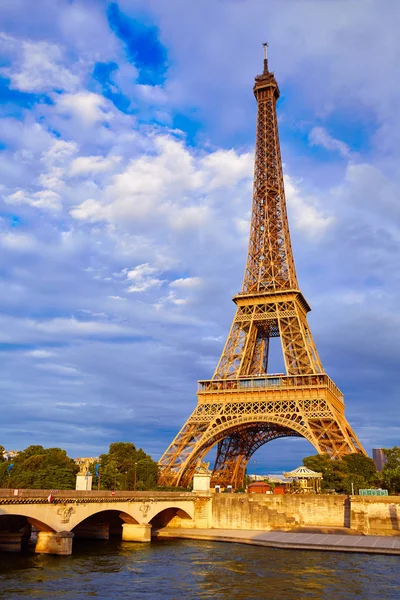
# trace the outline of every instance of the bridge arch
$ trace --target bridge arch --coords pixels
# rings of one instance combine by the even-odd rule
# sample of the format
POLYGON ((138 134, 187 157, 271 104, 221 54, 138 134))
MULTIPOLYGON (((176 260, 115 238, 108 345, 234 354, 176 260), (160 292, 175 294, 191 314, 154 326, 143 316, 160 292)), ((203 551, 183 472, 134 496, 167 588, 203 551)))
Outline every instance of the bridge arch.
POLYGON ((85 523, 107 522, 107 519, 115 521, 116 516, 124 523, 138 524, 140 520, 137 509, 136 503, 118 502, 100 504, 93 501, 93 503, 81 503, 61 505, 64 512, 62 516, 65 524, 65 530, 72 531, 77 527, 85 523))
POLYGON ((122 537, 123 526, 125 523, 137 525, 138 521, 132 515, 127 512, 116 509, 105 508, 101 508, 87 516, 83 516, 79 522, 74 525, 71 530, 74 535, 74 539, 84 538, 91 539, 105 540, 112 536, 122 537))
POLYGON ((169 526, 170 527, 193 527, 193 517, 185 510, 181 508, 175 506, 171 506, 161 510, 154 515, 148 523, 152 525, 153 529, 157 529, 169 526))
POLYGON ((122 523, 138 524, 140 522, 134 518, 132 515, 124 511, 116 509, 104 508, 100 508, 99 510, 95 510, 90 514, 86 516, 82 516, 80 520, 73 525, 72 530, 77 527, 81 526, 82 524, 87 523, 105 522, 109 519, 113 517, 118 517, 122 523))
POLYGON ((191 520, 194 520, 194 503, 192 498, 185 500, 166 500, 153 502, 152 500, 144 501, 140 508, 143 515, 142 523, 150 524, 156 516, 165 510, 171 509, 182 511, 182 515, 187 514, 191 520))
MULTIPOLYGON (((18 518, 25 519, 25 524, 28 524, 34 527, 41 532, 54 532, 58 531, 54 518, 51 511, 47 511, 39 510, 44 506, 40 506, 40 509, 35 505, 16 504, 16 505, 7 505, 7 511, 0 509, 0 531, 5 530, 9 527, 17 526, 18 518)), ((22 527, 25 526, 21 519, 22 527)))

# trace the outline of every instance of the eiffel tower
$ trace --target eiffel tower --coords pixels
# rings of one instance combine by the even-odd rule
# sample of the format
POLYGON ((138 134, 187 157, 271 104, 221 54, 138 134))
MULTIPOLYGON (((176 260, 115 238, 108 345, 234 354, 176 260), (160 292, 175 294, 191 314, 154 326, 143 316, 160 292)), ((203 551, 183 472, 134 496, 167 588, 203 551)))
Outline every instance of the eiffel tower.
POLYGON ((335 459, 350 453, 366 453, 344 416, 344 402, 342 393, 324 371, 305 316, 311 309, 299 288, 291 245, 287 215, 277 121, 276 106, 280 91, 273 72, 269 71, 265 43, 263 74, 255 76, 254 93, 258 105, 253 196, 249 246, 242 291, 233 298, 237 310, 226 343, 212 379, 199 382, 197 407, 159 461, 160 472, 159 483, 165 485, 188 485, 198 462, 217 443, 217 451, 211 482, 236 487, 242 485, 247 463, 256 450, 271 440, 289 436, 305 437, 319 453, 326 453, 335 459), (274 337, 280 337, 286 374, 268 374, 269 341, 274 337))

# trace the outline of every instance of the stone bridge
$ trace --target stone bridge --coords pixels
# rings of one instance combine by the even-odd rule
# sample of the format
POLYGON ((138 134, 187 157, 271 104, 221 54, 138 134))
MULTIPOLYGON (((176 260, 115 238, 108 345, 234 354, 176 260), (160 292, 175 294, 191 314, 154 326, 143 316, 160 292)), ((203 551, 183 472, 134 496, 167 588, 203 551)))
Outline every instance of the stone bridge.
POLYGON ((106 539, 115 534, 127 542, 150 542, 152 534, 162 536, 169 529, 173 532, 211 529, 218 530, 297 531, 303 527, 370 535, 400 536, 400 496, 377 497, 332 495, 215 494, 197 488, 196 492, 126 492, 86 491, 0 490, 0 550, 17 551, 34 543, 36 552, 56 554, 71 554, 73 538, 106 539), (53 497, 51 502, 47 499, 50 493, 53 497))
POLYGON ((111 534, 120 535, 124 541, 147 542, 151 540, 151 530, 168 526, 173 527, 206 528, 211 526, 211 496, 207 493, 181 492, 135 492, 20 490, 0 490, 0 550, 19 550, 30 541, 32 528, 36 533, 36 552, 59 554, 70 554, 72 550, 72 538, 108 539, 111 534))

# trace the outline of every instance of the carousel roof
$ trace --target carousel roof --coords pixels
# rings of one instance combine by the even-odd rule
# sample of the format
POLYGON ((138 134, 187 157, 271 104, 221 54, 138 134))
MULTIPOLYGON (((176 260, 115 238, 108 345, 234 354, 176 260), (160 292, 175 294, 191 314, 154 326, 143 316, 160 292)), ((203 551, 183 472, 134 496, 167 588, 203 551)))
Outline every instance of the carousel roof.
POLYGON ((285 478, 322 478, 322 473, 313 471, 309 469, 304 466, 301 466, 290 472, 285 472, 284 475, 285 478))

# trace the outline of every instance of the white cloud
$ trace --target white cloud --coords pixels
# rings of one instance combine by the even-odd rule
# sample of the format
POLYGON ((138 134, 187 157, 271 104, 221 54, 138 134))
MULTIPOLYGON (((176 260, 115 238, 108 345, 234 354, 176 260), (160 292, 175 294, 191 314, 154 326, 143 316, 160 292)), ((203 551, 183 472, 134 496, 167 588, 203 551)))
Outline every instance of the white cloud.
MULTIPOLYGON (((153 135, 147 142, 146 152, 133 160, 109 180, 104 180, 103 188, 96 197, 87 198, 72 208, 70 214, 76 220, 95 222, 107 221, 115 223, 151 223, 155 226, 163 224, 171 229, 181 231, 205 227, 214 218, 214 211, 220 202, 220 192, 225 191, 232 196, 232 186, 235 190, 232 202, 237 204, 239 195, 250 194, 250 177, 252 158, 250 154, 237 154, 233 150, 212 152, 205 156, 199 156, 181 141, 169 135, 153 135)), ((72 170, 86 164, 84 158, 77 158, 72 165, 72 170)), ((112 165, 107 161, 104 165, 104 170, 112 165)), ((99 165, 103 166, 103 162, 99 159, 99 165)))
POLYGON ((187 299, 177 297, 174 291, 170 291, 168 295, 160 298, 157 303, 154 304, 155 309, 158 311, 162 310, 165 306, 165 305, 170 304, 177 306, 183 306, 187 304, 188 303, 187 299))
POLYGON ((59 194, 49 189, 43 189, 33 194, 31 201, 27 203, 38 208, 42 208, 57 211, 61 209, 61 199, 59 194))
POLYGON ((201 278, 199 277, 188 277, 186 278, 180 278, 176 280, 170 282, 170 287, 189 289, 194 288, 199 286, 203 283, 201 278))
POLYGON ((341 301, 346 304, 363 304, 366 299, 366 293, 355 290, 348 290, 339 297, 339 301, 341 301))
POLYGON ((249 234, 250 224, 250 219, 238 218, 237 217, 234 221, 237 230, 241 236, 246 236, 246 238, 249 234))
POLYGON ((12 204, 16 205, 21 204, 26 204, 38 208, 47 209, 53 211, 58 211, 61 207, 60 195, 55 192, 50 190, 42 190, 29 195, 29 193, 24 190, 17 190, 17 191, 4 197, 4 201, 8 204, 12 204))
POLYGON ((52 95, 56 105, 56 111, 65 116, 72 116, 86 126, 92 126, 99 122, 105 122, 113 119, 113 114, 109 106, 107 101, 104 97, 92 92, 80 91, 81 92, 60 94, 52 95))
POLYGON ((0 243, 2 246, 15 251, 24 251, 22 252, 31 251, 38 247, 38 242, 32 235, 24 233, 16 232, 3 232, 0 236, 0 243))
POLYGON ((74 376, 80 374, 79 370, 76 367, 57 364, 55 363, 37 363, 36 368, 56 373, 60 375, 74 376))
POLYGON ((315 199, 308 197, 306 198, 302 196, 300 191, 291 178, 286 173, 285 178, 285 187, 286 197, 291 217, 291 222, 295 228, 302 232, 304 236, 310 239, 318 239, 327 229, 331 227, 335 220, 333 216, 325 216, 318 207, 315 199))
POLYGON ((40 349, 36 349, 31 351, 26 352, 27 357, 28 356, 32 356, 33 358, 44 359, 49 358, 55 355, 55 353, 51 351, 40 349))
POLYGON ((29 41, 22 41, 3 33, 0 36, 0 43, 3 49, 3 56, 10 53, 14 60, 12 67, 4 67, 0 69, 2 75, 10 78, 12 88, 25 92, 41 93, 55 90, 71 90, 76 89, 80 82, 80 77, 72 72, 63 65, 64 59, 62 50, 58 45, 42 41, 37 42, 29 41))
MULTIPOLYGON (((40 172, 36 178, 31 181, 31 186, 26 189, 17 189, 11 193, 4 195, 4 201, 8 204, 25 204, 39 209, 43 209, 51 211, 60 211, 62 204, 62 199, 61 195, 64 191, 65 183, 64 179, 65 167, 70 161, 72 156, 78 152, 78 145, 74 142, 50 138, 46 149, 41 152, 40 159, 36 158, 40 172), (36 188, 41 188, 36 191, 33 190, 36 188)), ((29 159, 28 163, 32 162, 35 157, 33 152, 29 159)))
POLYGON ((194 206, 184 207, 180 209, 176 207, 175 210, 172 210, 169 216, 169 223, 172 228, 184 230, 187 229, 197 229, 205 225, 211 218, 211 211, 209 207, 200 205, 198 206, 194 206))
POLYGON ((125 335, 131 334, 131 331, 127 328, 115 323, 96 321, 81 321, 72 317, 68 319, 64 318, 57 318, 46 321, 38 321, 32 324, 38 331, 42 331, 46 333, 61 335, 67 334, 72 335, 125 335))
POLYGON ((194 159, 181 142, 166 136, 155 136, 153 140, 155 155, 143 155, 139 158, 132 161, 124 171, 115 177, 107 192, 113 200, 110 213, 114 219, 140 219, 162 215, 167 217, 178 206, 183 205, 188 193, 197 188, 199 180, 194 167, 194 159))
POLYGON ((250 182, 253 175, 254 161, 254 155, 250 153, 237 154, 235 150, 232 149, 228 151, 224 150, 218 150, 204 157, 201 162, 204 172, 204 176, 206 180, 206 189, 211 190, 223 187, 233 187, 241 180, 246 179, 250 182))
POLYGON ((129 282, 133 282, 128 288, 127 292, 143 292, 148 290, 148 289, 161 286, 164 281, 154 276, 159 270, 153 267, 151 267, 148 263, 139 265, 133 269, 126 272, 126 278, 129 282))
POLYGON ((71 337, 102 336, 120 336, 122 337, 132 335, 132 331, 131 327, 107 321, 87 320, 79 320, 74 317, 67 318, 63 317, 60 317, 48 320, 36 320, 28 319, 15 321, 17 327, 23 326, 26 330, 27 334, 27 340, 32 339, 32 336, 59 338, 66 336, 71 337))
POLYGON ((121 161, 121 157, 117 156, 106 157, 98 156, 80 156, 73 161, 70 166, 69 173, 72 176, 101 173, 114 169, 117 164, 121 161))
POLYGON ((52 141, 50 146, 42 155, 42 161, 48 166, 65 162, 65 160, 76 154, 78 150, 78 146, 75 142, 58 139, 52 141))
POLYGON ((16 149, 16 154, 14 154, 14 161, 20 161, 24 164, 32 165, 32 163, 36 158, 36 153, 48 147, 54 137, 47 130, 46 126, 36 122, 31 118, 21 121, 15 118, 7 117, 1 118, 1 131, 2 141, 10 147, 16 149))
POLYGON ((61 178, 63 174, 63 170, 60 168, 55 168, 50 172, 41 174, 39 177, 39 184, 48 189, 53 190, 58 190, 63 187, 64 183, 61 178))
POLYGON ((183 277, 169 282, 170 291, 167 295, 160 298, 158 300, 154 305, 157 311, 161 311, 166 305, 172 305, 178 307, 185 306, 192 303, 199 289, 205 285, 201 277, 183 277))
POLYGON ((71 209, 70 213, 73 218, 77 220, 87 221, 92 222, 106 220, 110 211, 99 202, 93 199, 87 199, 81 204, 71 209))
POLYGON ((309 141, 311 146, 321 146, 327 150, 339 152, 342 156, 346 158, 350 157, 351 153, 348 145, 341 141, 330 136, 328 132, 322 127, 314 127, 310 132, 309 137, 309 141))

